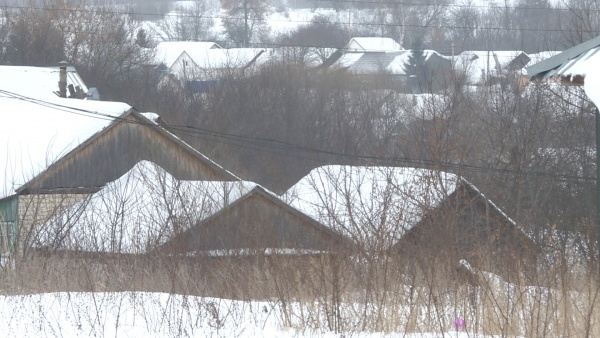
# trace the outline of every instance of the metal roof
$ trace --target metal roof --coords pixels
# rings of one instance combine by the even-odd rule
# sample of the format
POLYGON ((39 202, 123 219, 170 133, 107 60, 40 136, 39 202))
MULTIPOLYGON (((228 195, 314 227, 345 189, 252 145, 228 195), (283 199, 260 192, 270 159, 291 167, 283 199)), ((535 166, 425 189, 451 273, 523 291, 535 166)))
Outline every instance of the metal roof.
POLYGON ((547 59, 526 68, 528 76, 532 80, 536 80, 557 77, 566 77, 585 76, 586 67, 585 66, 586 61, 600 50, 600 36, 599 36, 575 46, 547 59))

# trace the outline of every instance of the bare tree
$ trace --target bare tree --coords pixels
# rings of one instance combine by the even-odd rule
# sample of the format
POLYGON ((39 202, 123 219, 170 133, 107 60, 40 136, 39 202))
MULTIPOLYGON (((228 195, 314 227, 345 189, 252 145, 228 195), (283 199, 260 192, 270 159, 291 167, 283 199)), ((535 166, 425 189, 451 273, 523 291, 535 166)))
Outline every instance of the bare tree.
POLYGON ((4 23, 3 25, 5 32, 8 30, 6 45, 6 49, 4 50, 5 62, 10 64, 17 65, 43 66, 54 65, 64 58, 64 37, 61 31, 57 27, 51 12, 35 9, 23 9, 18 11, 5 11, 4 23))
POLYGON ((117 13, 107 7, 87 8, 81 4, 83 10, 74 11, 70 10, 54 11, 59 16, 56 20, 59 28, 65 37, 66 57, 68 62, 77 66, 79 72, 87 82, 100 89, 104 98, 109 99, 118 98, 122 92, 128 92, 122 89, 129 87, 133 77, 137 77, 145 73, 145 67, 152 63, 152 50, 135 43, 138 36, 138 28, 137 23, 131 16, 117 13))
POLYGON ((193 0, 190 4, 180 5, 176 9, 179 15, 168 17, 158 23, 158 29, 155 33, 164 40, 169 41, 200 41, 213 40, 215 37, 215 33, 210 31, 214 24, 214 18, 219 12, 213 8, 210 0, 193 0))
POLYGON ((250 43, 262 37, 268 29, 264 21, 266 15, 269 11, 269 7, 264 0, 222 0, 222 6, 228 14, 223 23, 227 34, 230 40, 243 46, 248 47, 250 43))

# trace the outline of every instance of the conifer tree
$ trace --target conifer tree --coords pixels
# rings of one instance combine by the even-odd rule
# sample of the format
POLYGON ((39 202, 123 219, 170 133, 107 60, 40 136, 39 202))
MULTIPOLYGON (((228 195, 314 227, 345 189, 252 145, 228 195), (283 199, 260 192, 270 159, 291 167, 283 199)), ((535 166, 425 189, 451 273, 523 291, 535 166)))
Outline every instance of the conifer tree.
POLYGON ((408 78, 407 83, 407 87, 414 93, 421 93, 427 90, 427 83, 425 67, 426 58, 422 46, 420 39, 416 39, 413 43, 407 62, 404 64, 403 68, 408 78))

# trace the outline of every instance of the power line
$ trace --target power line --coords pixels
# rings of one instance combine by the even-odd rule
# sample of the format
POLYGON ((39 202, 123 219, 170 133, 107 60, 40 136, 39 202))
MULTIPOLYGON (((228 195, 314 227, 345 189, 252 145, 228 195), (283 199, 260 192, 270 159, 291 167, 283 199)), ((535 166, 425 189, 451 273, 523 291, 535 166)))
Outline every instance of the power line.
MULTIPOLYGON (((462 26, 426 24, 422 25, 418 24, 392 23, 357 22, 335 21, 292 20, 286 19, 264 19, 248 18, 252 23, 257 21, 304 24, 329 24, 346 26, 369 27, 379 27, 383 26, 388 27, 423 28, 441 28, 461 30, 462 29, 489 30, 515 31, 542 32, 565 32, 564 29, 533 28, 503 27, 462 26)), ((97 12, 117 15, 170 17, 183 18, 202 18, 220 20, 244 20, 244 17, 212 16, 200 16, 186 14, 176 13, 159 14, 128 11, 121 11, 101 9, 97 10, 89 9, 49 8, 41 7, 8 6, 0 6, 0 8, 8 9, 25 10, 58 11, 92 13, 97 12)), ((580 33, 597 33, 597 30, 581 30, 580 33)), ((509 7, 497 7, 504 9, 509 7)))
POLYGON ((334 3, 366 4, 371 4, 375 5, 379 4, 397 6, 433 7, 467 8, 468 9, 476 8, 485 9, 500 9, 504 10, 508 9, 543 10, 577 11, 586 11, 591 12, 596 11, 600 11, 600 9, 582 8, 560 7, 551 7, 529 6, 515 6, 483 5, 465 4, 449 3, 415 2, 393 1, 381 0, 383 1, 371 0, 316 0, 317 2, 334 3))
MULTIPOLYGON (((315 148, 299 145, 280 140, 238 135, 189 126, 175 125, 167 125, 166 129, 179 132, 211 141, 240 147, 253 149, 305 159, 311 159, 289 151, 293 150, 306 154, 316 154, 332 156, 345 159, 380 164, 390 165, 426 167, 463 172, 485 172, 494 174, 529 177, 533 177, 551 179, 555 181, 590 182, 596 181, 595 177, 551 173, 545 172, 527 171, 476 165, 463 164, 433 160, 425 160, 421 159, 359 155, 315 148)), ((0 89, 0 94, 4 94, 12 98, 49 107, 66 112, 88 117, 156 127, 155 123, 146 123, 127 119, 122 117, 79 108, 75 108, 68 106, 29 97, 0 89)))
MULTIPOLYGON (((446 3, 418 2, 390 1, 364 0, 316 0, 317 2, 330 3, 339 3, 365 5, 383 5, 398 6, 421 7, 442 7, 455 8, 478 9, 488 9, 513 10, 517 9, 524 10, 542 10, 565 11, 572 12, 576 11, 595 12, 600 12, 600 8, 595 9, 591 8, 561 7, 522 6, 517 6, 507 5, 503 6, 495 5, 485 5, 446 3)), ((178 11, 187 11, 184 6, 175 7, 175 10, 167 13, 136 12, 132 10, 121 10, 109 9, 111 6, 90 6, 87 8, 67 8, 28 6, 0 5, 0 8, 25 10, 29 9, 38 10, 76 12, 92 12, 99 11, 107 13, 116 14, 164 17, 165 16, 181 16, 181 13, 172 13, 178 11)), ((319 7, 322 9, 333 9, 335 8, 319 7)), ((195 17, 195 15, 186 15, 195 17)), ((370 9, 378 9, 376 8, 367 8, 370 9)))

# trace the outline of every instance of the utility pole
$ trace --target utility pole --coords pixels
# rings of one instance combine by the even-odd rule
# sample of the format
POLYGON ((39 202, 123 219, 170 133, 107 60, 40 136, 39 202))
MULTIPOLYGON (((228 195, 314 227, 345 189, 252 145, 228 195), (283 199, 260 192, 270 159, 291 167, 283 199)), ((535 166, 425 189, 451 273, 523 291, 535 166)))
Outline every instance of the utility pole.
POLYGON ((600 152, 600 111, 598 107, 594 105, 595 118, 596 126, 595 133, 596 131, 596 181, 597 213, 597 243, 598 253, 599 275, 600 277, 600 183, 600 152))

